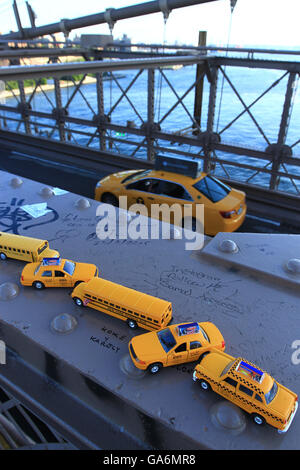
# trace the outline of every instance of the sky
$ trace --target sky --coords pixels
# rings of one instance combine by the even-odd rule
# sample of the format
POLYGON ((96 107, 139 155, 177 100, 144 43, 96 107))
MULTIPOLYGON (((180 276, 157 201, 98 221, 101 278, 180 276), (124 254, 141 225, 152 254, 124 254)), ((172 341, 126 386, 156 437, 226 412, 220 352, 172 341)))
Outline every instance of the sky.
MULTIPOLYGON (((240 46, 251 45, 258 47, 291 47, 300 50, 300 30, 299 26, 300 10, 300 0, 238 0, 232 16, 230 9, 230 0, 219 0, 210 3, 173 10, 170 14, 168 21, 164 24, 162 13, 154 14, 126 20, 118 21, 114 27, 113 34, 115 38, 119 38, 126 34, 130 37, 133 43, 157 43, 197 45, 199 30, 207 31, 207 44, 240 46)), ((80 2, 73 0, 28 0, 37 16, 36 25, 40 26, 57 22, 64 18, 70 19, 102 12, 109 8, 118 8, 146 2, 142 0, 87 0, 80 2)), ((13 0, 0 0, 0 32, 5 33, 17 29, 12 7, 13 0)), ((105 24, 74 31, 69 35, 71 39, 77 34, 109 34, 109 26, 105 24)), ((25 0, 16 0, 19 10, 23 27, 30 27, 25 0)))

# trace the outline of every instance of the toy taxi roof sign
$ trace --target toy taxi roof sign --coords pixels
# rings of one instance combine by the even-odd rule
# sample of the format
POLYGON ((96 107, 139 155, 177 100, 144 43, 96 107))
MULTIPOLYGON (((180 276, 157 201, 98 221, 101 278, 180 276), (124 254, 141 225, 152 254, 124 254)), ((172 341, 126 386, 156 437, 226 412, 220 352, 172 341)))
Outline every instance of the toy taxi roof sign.
POLYGON ((199 327, 198 323, 194 322, 195 323, 190 323, 182 324, 177 326, 177 332, 178 336, 186 335, 191 334, 199 333, 200 330, 199 327))
POLYGON ((43 258, 42 263, 43 266, 54 266, 52 265, 59 266, 61 263, 61 257, 51 257, 49 258, 43 258))
POLYGON ((236 367, 236 371, 246 376, 247 378, 257 382, 260 383, 262 382, 264 376, 264 372, 256 368, 249 364, 244 361, 240 361, 236 367))

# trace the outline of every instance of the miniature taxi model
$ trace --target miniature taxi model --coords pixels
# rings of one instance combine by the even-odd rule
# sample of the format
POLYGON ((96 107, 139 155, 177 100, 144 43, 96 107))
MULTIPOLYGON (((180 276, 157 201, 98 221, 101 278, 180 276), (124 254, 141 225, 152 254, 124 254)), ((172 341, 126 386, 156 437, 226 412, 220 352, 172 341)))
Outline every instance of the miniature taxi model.
MULTIPOLYGON (((195 230, 196 222, 196 204, 204 204, 204 232, 208 235, 215 235, 219 232, 232 232, 238 229, 244 221, 247 209, 244 192, 234 189, 223 183, 216 178, 205 173, 201 173, 197 170, 193 171, 191 176, 187 176, 184 165, 181 173, 181 166, 170 164, 168 159, 164 158, 163 162, 157 165, 155 170, 133 170, 116 173, 108 176, 98 182, 95 189, 95 199, 99 201, 117 206, 119 196, 127 196, 127 205, 128 209, 132 204, 142 204, 147 207, 149 216, 156 216, 151 211, 151 204, 166 204, 171 207, 175 203, 181 206, 183 215, 183 205, 192 204, 192 230, 195 230)), ((171 218, 165 221, 174 223, 171 212, 171 218)), ((185 220, 182 216, 181 225, 185 225, 185 220)), ((164 220, 164 216, 160 213, 160 217, 164 220)))
POLYGON ((80 263, 65 259, 59 258, 44 258, 42 262, 30 263, 26 264, 22 272, 20 281, 23 286, 32 286, 38 289, 42 289, 46 287, 73 287, 78 284, 89 280, 98 275, 98 269, 94 264, 80 263))
POLYGON ((148 371, 153 374, 157 373, 163 367, 199 360, 199 357, 211 350, 213 347, 224 351, 225 345, 224 338, 216 326, 210 322, 205 322, 199 323, 196 322, 192 323, 176 324, 155 332, 148 333, 132 338, 129 344, 129 350, 132 361, 137 368, 148 371))
POLYGON ((204 357, 195 368, 193 375, 193 381, 200 381, 200 385, 203 390, 207 390, 211 389, 243 409, 251 415, 254 422, 258 425, 263 425, 265 422, 278 429, 278 432, 285 432, 289 429, 298 407, 297 395, 276 381, 267 373, 259 369, 251 363, 241 358, 235 358, 221 351, 213 351, 204 357))
POLYGON ((0 232, 0 259, 5 260, 8 258, 12 258, 28 262, 33 262, 41 260, 45 257, 59 257, 59 252, 55 250, 50 249, 48 241, 20 235, 5 233, 7 232, 0 232))
POLYGON ((140 292, 101 278, 94 278, 88 282, 82 283, 75 288, 71 295, 76 305, 80 307, 87 306, 127 322, 128 326, 133 329, 140 327, 149 330, 157 330, 168 325, 172 318, 172 306, 171 302, 140 292))

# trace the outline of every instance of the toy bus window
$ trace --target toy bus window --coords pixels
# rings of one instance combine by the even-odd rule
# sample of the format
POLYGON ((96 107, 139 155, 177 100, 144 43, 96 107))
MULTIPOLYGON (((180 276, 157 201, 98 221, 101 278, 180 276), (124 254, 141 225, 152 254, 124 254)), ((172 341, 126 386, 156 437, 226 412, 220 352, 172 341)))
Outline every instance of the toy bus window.
POLYGON ((134 311, 128 310, 128 313, 132 314, 133 312, 134 311))
POLYGON ((175 353, 178 353, 183 352, 187 350, 187 346, 186 343, 184 343, 180 345, 175 349, 175 353))
POLYGON ((140 315, 136 312, 133 312, 135 316, 139 316, 140 315))
POLYGON ((44 277, 52 277, 52 271, 44 271, 42 275, 44 277))
POLYGON ((151 321, 153 320, 149 317, 147 317, 147 320, 151 321))
POLYGON ((91 296, 92 299, 96 300, 98 299, 94 296, 91 296))
POLYGON ((160 323, 156 320, 153 320, 155 324, 156 323, 160 323))
POLYGON ((114 307, 114 304, 112 303, 108 304, 113 307, 114 307))
POLYGON ((256 400, 260 402, 262 402, 263 401, 260 395, 256 394, 255 397, 256 400))
POLYGON ((236 369, 236 371, 243 375, 245 375, 248 379, 252 379, 254 381, 261 383, 264 373, 260 370, 241 360, 236 369))
POLYGON ((28 254, 30 254, 30 252, 28 251, 25 252, 28 254))
POLYGON ((107 301, 103 301, 105 305, 106 303, 108 306, 108 302, 107 301))
POLYGON ((1 244, 0 246, 1 250, 3 248, 1 244))
POLYGON ((9 247, 8 250, 11 251, 11 247, 9 247))
POLYGON ((13 251, 16 251, 15 247, 14 249, 13 247, 13 251))
POLYGON ((20 249, 16 249, 18 250, 16 251, 20 253, 21 252, 20 249))
POLYGON ((119 309, 120 309, 120 306, 116 305, 116 308, 119 309))
POLYGON ((86 292, 85 296, 89 298, 91 297, 89 293, 88 295, 86 292))
POLYGON ((238 386, 237 385, 237 381, 234 380, 229 377, 225 378, 224 382, 225 382, 234 387, 238 386))
POLYGON ((240 391, 250 396, 250 398, 253 394, 253 391, 246 387, 242 385, 240 385, 239 388, 240 391))
POLYGON ((198 341, 194 341, 190 343, 190 350, 197 349, 202 347, 201 343, 198 341))
POLYGON ((126 308, 122 308, 122 310, 126 312, 126 308))
POLYGON ((141 314, 141 318, 146 318, 144 317, 146 316, 141 314))
POLYGON ((25 253, 25 250, 22 250, 22 253, 25 253))

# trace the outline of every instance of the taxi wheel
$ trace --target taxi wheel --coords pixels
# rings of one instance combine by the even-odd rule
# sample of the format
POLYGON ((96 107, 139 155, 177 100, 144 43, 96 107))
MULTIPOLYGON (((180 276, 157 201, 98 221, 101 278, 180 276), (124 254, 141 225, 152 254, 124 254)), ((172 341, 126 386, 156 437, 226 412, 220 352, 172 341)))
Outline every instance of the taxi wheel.
POLYGON ((127 326, 128 324, 129 328, 134 329, 136 329, 138 326, 135 320, 129 319, 127 319, 127 326))
POLYGON ((148 369, 151 374, 155 374, 159 372, 162 367, 162 364, 160 363, 153 363, 155 364, 151 364, 148 368, 148 369))
POLYGON ((264 425, 265 423, 265 419, 261 416, 258 414, 254 413, 253 415, 252 413, 252 419, 254 423, 260 426, 264 425))
POLYGON ((38 290, 41 290, 45 288, 44 284, 43 283, 39 281, 36 281, 33 283, 33 287, 38 290))
POLYGON ((0 259, 2 260, 6 260, 7 258, 7 257, 5 253, 0 253, 0 259))
POLYGON ((75 304, 80 307, 84 306, 83 305, 83 302, 80 298, 76 297, 74 297, 74 299, 73 299, 75 304))
POLYGON ((120 206, 119 205, 118 199, 112 194, 110 193, 104 193, 101 198, 101 202, 112 205, 116 207, 120 206))
POLYGON ((210 384, 206 381, 202 379, 200 381, 200 385, 201 389, 205 391, 209 391, 211 388, 210 384))

